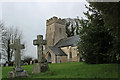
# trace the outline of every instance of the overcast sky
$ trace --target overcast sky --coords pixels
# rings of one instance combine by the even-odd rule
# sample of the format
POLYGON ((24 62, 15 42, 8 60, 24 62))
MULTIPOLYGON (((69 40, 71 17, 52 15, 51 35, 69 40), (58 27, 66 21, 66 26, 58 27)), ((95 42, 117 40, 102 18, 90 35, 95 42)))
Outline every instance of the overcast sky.
POLYGON ((42 35, 43 35, 45 39, 46 29, 46 20, 54 16, 56 16, 62 18, 76 18, 77 16, 82 17, 84 17, 83 12, 86 11, 85 4, 87 4, 88 3, 84 0, 82 1, 84 2, 6 2, 2 3, 2 20, 7 27, 14 26, 18 28, 23 33, 23 37, 26 43, 25 46, 26 46, 26 50, 25 55, 27 55, 31 56, 35 58, 37 57, 37 50, 35 46, 33 46, 33 40, 36 39, 37 35, 41 34, 42 35))

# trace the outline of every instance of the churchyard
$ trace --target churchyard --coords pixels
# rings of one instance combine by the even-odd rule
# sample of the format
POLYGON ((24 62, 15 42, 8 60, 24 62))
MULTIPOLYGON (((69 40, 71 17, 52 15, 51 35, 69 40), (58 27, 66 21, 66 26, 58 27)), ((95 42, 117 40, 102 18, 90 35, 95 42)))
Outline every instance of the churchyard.
POLYGON ((21 66, 21 58, 20 51, 25 48, 24 44, 20 44, 20 40, 18 39, 15 40, 13 44, 10 45, 10 48, 15 49, 15 66, 10 67, 10 66, 2 68, 2 76, 3 80, 5 79, 12 78, 19 80, 25 78, 23 79, 35 78, 33 79, 42 78, 55 78, 53 79, 60 78, 77 78, 75 79, 84 78, 94 78, 92 79, 101 78, 109 78, 113 79, 114 78, 118 78, 118 64, 87 64, 84 62, 73 62, 57 63, 53 63, 48 65, 43 54, 43 45, 45 44, 45 40, 43 40, 43 36, 42 35, 38 35, 36 40, 33 40, 33 45, 37 45, 38 52, 37 50, 38 57, 38 62, 30 65, 27 65, 21 66))
MULTIPOLYGON (((29 79, 33 78, 31 79, 35 78, 33 79, 37 78, 35 79, 42 78, 56 78, 54 79, 59 78, 82 78, 86 79, 85 78, 87 79, 89 78, 91 79, 96 78, 100 79, 98 78, 105 78, 103 79, 110 78, 112 79, 110 80, 114 80, 111 78, 117 78, 118 76, 118 64, 86 64, 82 62, 68 62, 70 63, 66 63, 58 64, 60 63, 54 64, 49 64, 50 70, 50 71, 45 72, 36 74, 32 74, 33 65, 29 65, 23 66, 21 67, 24 67, 25 70, 28 71, 29 76, 27 78, 29 79)), ((2 70, 3 74, 2 72, 2 76, 3 80, 8 77, 8 72, 10 72, 11 71, 13 67, 3 67, 2 70)), ((18 80, 21 78, 17 78, 18 80)), ((24 78, 26 79, 26 77, 24 78)))
MULTIPOLYGON (((37 62, 31 62, 29 63, 34 63, 29 65, 26 62, 23 66, 21 63, 21 49, 23 49, 25 48, 24 44, 22 44, 20 43, 20 39, 16 39, 15 38, 14 43, 10 44, 10 48, 13 49, 14 49, 15 53, 14 58, 15 56, 14 65, 14 66, 9 67, 11 66, 2 67, 2 79, 13 79, 13 78, 18 80, 21 79, 28 79, 35 78, 33 79, 43 78, 47 79, 54 78, 54 79, 61 78, 67 78, 72 79, 70 78, 77 79, 83 78, 90 79, 105 79, 103 78, 117 79, 118 77, 118 67, 119 67, 117 63, 112 64, 88 64, 83 61, 78 60, 76 61, 73 60, 75 59, 70 59, 74 61, 71 61, 66 62, 60 61, 55 61, 55 63, 49 64, 48 63, 43 52, 43 46, 46 45, 46 40, 43 40, 43 35, 37 35, 37 39, 33 40, 33 45, 36 46, 37 46, 37 62)), ((63 55, 57 55, 53 60, 58 59, 56 58, 62 57, 59 59, 63 60, 61 59, 63 58, 64 61, 64 59, 63 55)), ((67 38, 68 40, 70 39, 68 38, 67 38)))
MULTIPOLYGON (((104 10, 102 14, 99 10, 95 9, 93 5, 88 8, 86 7, 87 9, 92 11, 94 13, 90 14, 86 13, 84 15, 89 17, 91 18, 87 20, 83 19, 71 19, 73 22, 68 21, 68 23, 66 18, 59 18, 55 16, 47 20, 46 21, 46 32, 45 39, 42 39, 44 35, 38 34, 36 34, 37 39, 32 39, 32 45, 37 47, 36 52, 32 52, 27 55, 32 54, 36 55, 37 53, 37 59, 36 57, 33 61, 32 59, 27 62, 22 61, 22 49, 26 49, 25 42, 23 45, 21 39, 17 38, 12 39, 12 42, 8 40, 9 44, 7 44, 7 57, 8 59, 2 68, 2 74, 0 73, 2 76, 2 80, 6 80, 11 79, 20 80, 27 79, 31 80, 36 79, 49 79, 51 80, 61 78, 61 80, 72 79, 72 80, 76 79, 79 80, 83 79, 92 80, 102 80, 100 79, 109 80, 117 80, 119 76, 119 70, 120 56, 119 52, 120 52, 119 48, 120 46, 120 36, 118 35, 119 31, 118 26, 116 26, 116 32, 109 32, 112 31, 108 26, 110 22, 105 22, 105 21, 109 19, 106 18, 104 22, 104 16, 105 18, 104 10), (13 56, 15 61, 11 61, 11 57, 13 56), (14 53, 14 57, 12 54, 14 53), (112 34, 117 33, 114 35, 112 34), (72 24, 75 23, 75 25, 72 24), (95 15, 95 20, 94 18, 95 15), (80 24, 81 26, 78 25, 80 24)), ((120 3, 116 4, 117 8, 120 3)), ((3 38, 3 40, 2 39, 4 45, 5 43, 3 38)), ((111 23, 110 26, 114 27, 111 23)), ((117 17, 116 20, 118 20, 117 17)), ((111 16, 110 14, 109 17, 111 16)), ((113 23, 116 24, 118 23, 113 23)))

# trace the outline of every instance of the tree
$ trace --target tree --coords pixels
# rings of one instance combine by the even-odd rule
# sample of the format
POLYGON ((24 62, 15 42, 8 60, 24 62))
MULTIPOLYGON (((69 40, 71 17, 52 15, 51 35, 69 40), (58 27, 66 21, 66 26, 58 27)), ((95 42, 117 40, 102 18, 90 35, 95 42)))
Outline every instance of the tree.
POLYGON ((80 22, 81 26, 82 26, 80 30, 80 41, 78 45, 79 52, 82 53, 83 57, 84 58, 86 63, 107 63, 109 60, 109 54, 107 53, 109 49, 111 44, 112 44, 112 38, 110 34, 109 36, 109 31, 104 25, 103 17, 100 11, 95 8, 94 7, 90 5, 88 8, 87 6, 85 7, 89 10, 85 13, 83 14, 87 16, 87 19, 81 19, 80 22))
POLYGON ((104 16, 104 20, 105 26, 106 27, 110 30, 110 34, 114 37, 113 42, 113 46, 109 52, 111 53, 111 57, 113 57, 112 62, 115 62, 116 60, 120 62, 120 48, 119 50, 120 46, 120 21, 119 23, 120 19, 120 9, 119 11, 120 7, 120 1, 118 2, 110 2, 104 3, 106 2, 98 3, 89 3, 92 5, 102 12, 103 16, 104 16), (115 57, 117 58, 114 58, 115 57))
POLYGON ((5 29, 5 28, 2 22, 0 20, 0 50, 2 60, 3 59, 7 59, 3 57, 2 58, 2 54, 3 56, 7 56, 3 54, 3 50, 4 51, 2 47, 3 43, 2 39, 5 37, 5 32, 6 34, 5 29))
POLYGON ((75 20, 76 26, 75 24, 76 29, 75 33, 77 34, 75 35, 79 35, 80 31, 80 27, 79 18, 75 20))
POLYGON ((68 21, 70 20, 66 21, 66 31, 67 37, 71 37, 72 36, 80 34, 79 33, 79 19, 73 19, 72 21, 68 21))
POLYGON ((75 36, 74 35, 74 34, 76 27, 72 26, 74 25, 69 22, 67 23, 66 24, 66 29, 67 37, 75 36))
POLYGON ((65 27, 66 29, 67 38, 68 37, 72 36, 71 35, 70 28, 69 30, 70 22, 67 22, 65 27))
POLYGON ((21 41, 22 37, 22 33, 20 32, 19 31, 17 28, 11 27, 9 28, 4 28, 4 32, 2 34, 2 58, 9 62, 11 62, 14 51, 13 49, 10 49, 10 44, 13 44, 15 39, 20 39, 21 41))

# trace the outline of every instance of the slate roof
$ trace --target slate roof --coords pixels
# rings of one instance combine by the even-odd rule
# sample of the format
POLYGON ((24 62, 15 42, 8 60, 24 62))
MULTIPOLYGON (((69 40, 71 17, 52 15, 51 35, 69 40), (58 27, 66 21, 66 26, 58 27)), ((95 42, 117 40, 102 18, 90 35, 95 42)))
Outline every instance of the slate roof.
POLYGON ((55 46, 57 47, 61 47, 72 46, 76 46, 79 40, 80 40, 79 35, 75 35, 75 36, 64 38, 58 41, 55 46))
POLYGON ((58 56, 67 56, 60 48, 56 47, 52 46, 54 47, 50 46, 49 45, 49 49, 52 50, 53 53, 58 56))
POLYGON ((55 46, 49 46, 49 48, 55 55, 60 56, 68 56, 59 48, 61 47, 74 46, 76 46, 78 41, 80 40, 79 35, 75 35, 75 36, 64 38, 58 41, 58 44, 57 42, 55 46))

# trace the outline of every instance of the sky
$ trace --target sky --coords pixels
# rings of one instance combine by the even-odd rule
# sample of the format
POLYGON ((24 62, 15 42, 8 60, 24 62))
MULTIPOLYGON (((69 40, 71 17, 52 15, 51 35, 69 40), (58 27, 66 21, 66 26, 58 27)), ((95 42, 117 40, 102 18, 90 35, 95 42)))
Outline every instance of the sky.
POLYGON ((46 29, 46 20, 49 19, 54 16, 61 18, 77 18, 78 15, 80 19, 82 17, 84 18, 83 12, 85 12, 86 11, 85 4, 89 5, 88 4, 86 1, 87 0, 83 0, 79 2, 73 2, 75 1, 69 2, 61 2, 54 0, 53 2, 49 2, 45 1, 41 2, 4 2, 0 3, 1 7, 0 5, 0 15, 1 13, 0 18, 5 23, 3 24, 7 27, 11 27, 12 26, 17 27, 21 32, 22 30, 23 37, 23 41, 25 41, 26 50, 24 55, 26 56, 30 56, 34 58, 37 58, 37 47, 33 45, 33 40, 36 39, 39 34, 44 36, 45 39, 46 29), (2 10, 2 13, 1 12, 2 10))

